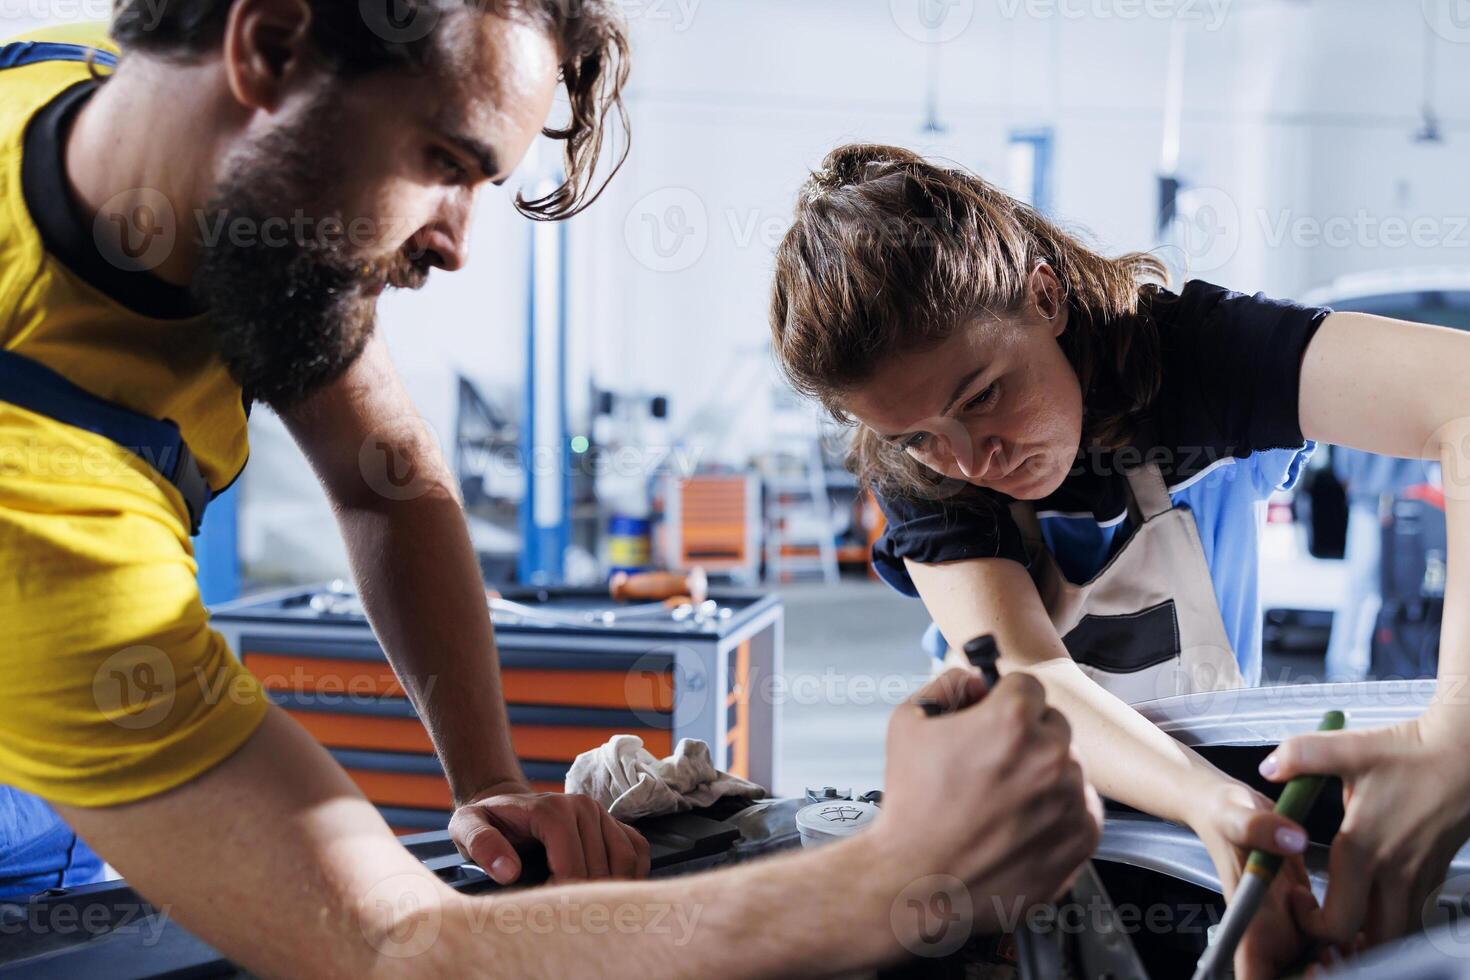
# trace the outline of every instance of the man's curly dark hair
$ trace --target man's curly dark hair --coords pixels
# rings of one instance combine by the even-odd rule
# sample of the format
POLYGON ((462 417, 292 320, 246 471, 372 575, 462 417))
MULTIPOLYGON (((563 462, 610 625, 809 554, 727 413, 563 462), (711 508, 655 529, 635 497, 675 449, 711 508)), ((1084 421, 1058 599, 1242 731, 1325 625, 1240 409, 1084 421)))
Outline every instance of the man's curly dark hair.
MULTIPOLYGON (((333 70, 346 76, 394 68, 422 68, 433 55, 433 33, 441 12, 452 7, 470 7, 479 12, 531 24, 545 31, 557 43, 561 76, 569 97, 570 117, 564 126, 545 128, 545 135, 565 144, 565 181, 547 194, 530 200, 518 195, 516 206, 525 216, 538 220, 559 220, 575 215, 594 202, 627 157, 628 118, 623 96, 629 70, 627 29, 615 0, 308 0, 312 13, 312 36, 319 53, 333 70), (616 118, 625 138, 605 178, 597 183, 594 178, 612 118, 616 118)), ((232 0, 116 0, 111 33, 124 52, 137 51, 163 57, 189 59, 210 52, 222 42, 232 0)))

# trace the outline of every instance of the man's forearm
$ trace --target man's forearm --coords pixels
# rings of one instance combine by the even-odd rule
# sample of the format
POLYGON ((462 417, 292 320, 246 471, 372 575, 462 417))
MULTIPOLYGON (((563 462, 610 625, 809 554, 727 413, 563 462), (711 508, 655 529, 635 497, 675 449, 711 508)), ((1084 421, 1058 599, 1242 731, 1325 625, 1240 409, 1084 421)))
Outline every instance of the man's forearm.
POLYGON ((487 974, 530 977, 596 976, 645 980, 650 977, 745 978, 834 975, 876 967, 901 952, 891 920, 894 903, 906 883, 919 874, 874 834, 822 849, 779 856, 716 872, 643 883, 612 882, 516 892, 491 899, 458 897, 451 902, 457 949, 447 958, 460 964, 485 962, 487 974))
POLYGON ((435 743, 458 804, 493 786, 525 782, 511 742, 500 677, 498 658, 480 570, 469 537, 461 507, 447 487, 440 486, 414 499, 339 510, 338 518, 365 609, 379 639, 435 743))
POLYGON ((382 820, 321 747, 285 713, 273 707, 255 734, 228 760, 173 791, 132 804, 102 809, 60 807, 63 816, 160 909, 256 975, 352 978, 439 976, 542 977, 786 976, 859 969, 899 951, 890 922, 893 901, 910 879, 932 871, 911 843, 901 850, 879 824, 857 839, 812 852, 775 857, 715 873, 655 882, 603 882, 463 897, 449 889, 397 843, 382 820))

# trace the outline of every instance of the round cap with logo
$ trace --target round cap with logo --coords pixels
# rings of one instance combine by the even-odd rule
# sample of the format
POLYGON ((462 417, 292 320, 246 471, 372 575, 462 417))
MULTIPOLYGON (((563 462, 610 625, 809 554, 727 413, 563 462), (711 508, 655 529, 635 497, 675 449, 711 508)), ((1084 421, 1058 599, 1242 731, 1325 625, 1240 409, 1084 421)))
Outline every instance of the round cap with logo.
POLYGON ((804 846, 815 846, 849 837, 861 831, 873 822, 879 814, 879 807, 869 802, 847 800, 830 800, 809 804, 796 813, 796 823, 804 846))

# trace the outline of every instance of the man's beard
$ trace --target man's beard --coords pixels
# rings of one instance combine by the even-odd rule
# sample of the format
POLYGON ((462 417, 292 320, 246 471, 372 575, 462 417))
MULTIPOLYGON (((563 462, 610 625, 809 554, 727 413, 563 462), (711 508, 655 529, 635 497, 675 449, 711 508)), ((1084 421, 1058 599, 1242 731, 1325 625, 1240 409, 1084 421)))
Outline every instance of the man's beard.
POLYGON ((419 288, 428 276, 428 265, 399 255, 373 259, 350 241, 348 219, 323 207, 333 186, 340 186, 342 167, 327 154, 337 119, 323 100, 233 157, 210 199, 201 231, 217 236, 203 244, 191 290, 210 318, 215 349, 248 399, 262 401, 278 411, 289 408, 339 378, 361 354, 375 330, 377 295, 387 286, 419 288), (231 228, 250 228, 250 236, 231 235, 231 228))

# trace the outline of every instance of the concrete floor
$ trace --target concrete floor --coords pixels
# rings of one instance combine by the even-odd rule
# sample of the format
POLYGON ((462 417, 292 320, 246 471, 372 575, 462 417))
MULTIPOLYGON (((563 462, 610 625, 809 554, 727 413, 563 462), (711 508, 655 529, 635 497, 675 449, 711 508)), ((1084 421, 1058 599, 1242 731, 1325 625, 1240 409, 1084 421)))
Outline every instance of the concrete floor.
POLYGON ((918 644, 929 619, 920 601, 899 595, 880 583, 846 579, 836 587, 802 583, 778 589, 785 604, 785 659, 783 685, 775 690, 780 707, 781 745, 776 791, 782 795, 797 795, 806 788, 832 785, 858 793, 882 787, 884 738, 887 718, 893 707, 928 679, 928 661, 918 644))
MULTIPOLYGON (((799 795, 806 787, 836 786, 859 793, 882 786, 884 737, 887 718, 893 707, 929 678, 929 664, 918 643, 929 619, 920 601, 901 596, 880 583, 846 579, 836 587, 807 583, 779 588, 785 607, 785 663, 783 685, 775 691, 780 703, 781 747, 775 790, 780 795, 799 795)), ((1267 654, 1263 682, 1267 684, 1298 683, 1321 680, 1321 657, 1290 657, 1267 654)))

